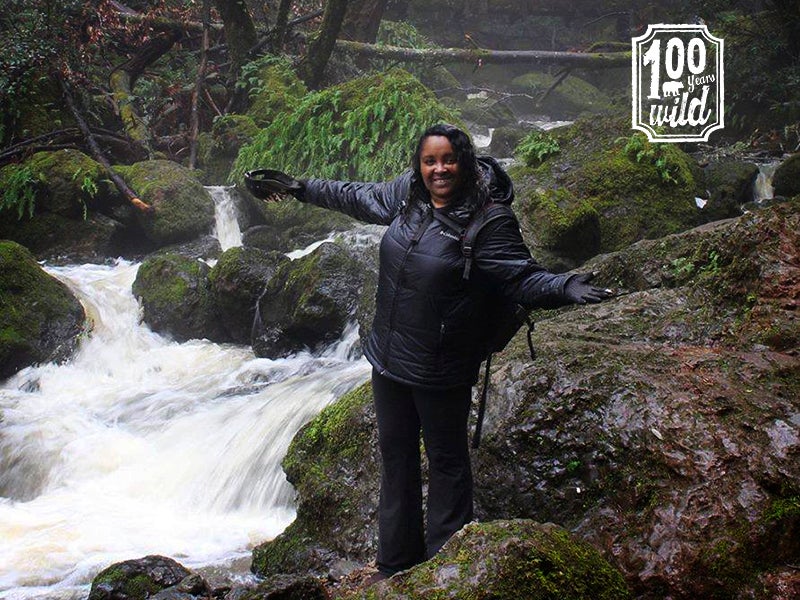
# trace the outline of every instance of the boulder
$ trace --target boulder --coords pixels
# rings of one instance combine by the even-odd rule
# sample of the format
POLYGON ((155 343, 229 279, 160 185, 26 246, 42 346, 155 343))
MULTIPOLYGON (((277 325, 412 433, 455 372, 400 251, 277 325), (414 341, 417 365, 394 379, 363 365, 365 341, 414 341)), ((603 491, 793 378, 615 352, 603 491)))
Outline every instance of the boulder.
MULTIPOLYGON (((522 333, 494 360, 482 446, 473 456, 477 516, 482 521, 522 519, 556 523, 593 546, 624 575, 635 597, 684 599, 722 597, 774 598, 773 591, 797 584, 785 566, 800 556, 800 487, 800 423, 800 322, 797 318, 800 278, 795 249, 800 247, 800 199, 733 219, 720 221, 658 239, 640 241, 629 248, 596 258, 584 267, 598 272, 597 283, 618 289, 619 297, 596 305, 537 312, 533 339, 538 357, 532 362, 522 333)), ((283 466, 298 491, 298 517, 280 537, 254 550, 253 569, 260 574, 297 571, 324 574, 344 558, 366 563, 373 559, 379 468, 368 384, 328 407, 296 435, 283 466)))
POLYGON ((329 600, 330 596, 327 592, 322 582, 317 578, 306 576, 280 576, 271 578, 252 589, 237 594, 235 600, 329 600))
POLYGON ((797 420, 800 378, 800 325, 796 314, 800 292, 800 267, 784 258, 800 245, 800 197, 793 202, 734 220, 718 222, 659 240, 644 240, 619 253, 599 257, 584 267, 598 272, 598 283, 623 289, 628 295, 594 306, 539 314, 534 339, 538 354, 535 362, 526 361, 524 341, 517 339, 508 360, 493 373, 483 448, 475 457, 477 513, 486 517, 516 517, 559 522, 599 548, 626 576, 638 597, 735 597, 748 591, 760 599, 760 583, 800 552, 798 497, 800 432, 797 420))
POLYGON ((66 360, 75 349, 79 335, 83 332, 86 318, 83 307, 67 286, 45 272, 27 249, 12 241, 0 241, 0 380, 8 377, 23 368, 38 363, 66 360))
POLYGON ((154 208, 153 213, 134 212, 135 219, 148 241, 157 248, 172 244, 191 240, 211 231, 214 223, 214 205, 210 195, 199 180, 196 173, 176 163, 166 160, 149 160, 126 166, 114 166, 115 170, 123 177, 130 188, 136 192, 143 201, 154 208))
POLYGON ((210 185, 219 185, 226 181, 234 161, 241 147, 251 142, 259 130, 252 118, 246 115, 234 114, 229 114, 214 120, 211 131, 201 133, 198 139, 198 165, 203 171, 203 181, 210 185))
POLYGON ((151 555, 143 558, 130 560, 114 564, 103 570, 93 579, 88 600, 145 600, 152 597, 162 591, 177 585, 186 578, 191 575, 190 571, 172 559, 161 556, 151 555))
POLYGON ((611 99, 602 91, 590 83, 574 75, 569 75, 556 85, 556 77, 540 71, 534 71, 513 79, 510 88, 517 94, 512 97, 513 106, 520 112, 526 114, 545 114, 554 119, 573 119, 584 113, 608 113, 615 109, 611 99))
POLYGON ((552 523, 541 524, 528 520, 506 520, 484 523, 470 523, 453 536, 433 559, 360 592, 345 596, 346 600, 424 600, 430 598, 490 598, 494 600, 561 600, 565 598, 588 600, 624 600, 632 597, 623 576, 608 563, 596 549, 552 523))
POLYGON ((231 340, 220 321, 214 305, 209 279, 210 268, 205 262, 172 253, 167 253, 147 259, 140 267, 132 287, 133 294, 140 299, 143 307, 143 319, 153 331, 169 335, 178 341, 206 338, 213 341, 222 342, 231 340))
POLYGON ((525 147, 528 156, 536 159, 512 166, 509 171, 516 184, 518 212, 524 236, 537 259, 553 271, 573 268, 596 253, 619 250, 642 238, 654 238, 688 229, 703 221, 694 197, 705 195, 701 170, 693 159, 674 144, 652 144, 641 134, 630 135, 630 124, 627 118, 609 117, 580 120, 574 124, 544 132, 532 131, 517 148, 518 153, 525 147))
POLYGON ((513 156, 515 148, 525 136, 525 130, 519 126, 503 126, 494 130, 488 153, 495 157, 509 157, 513 156))
POLYGON ((127 255, 129 232, 123 224, 100 213, 89 213, 86 218, 74 219, 57 214, 44 212, 36 214, 33 218, 11 219, 0 218, 0 238, 12 240, 26 247, 39 260, 45 260, 51 264, 74 263, 104 263, 108 258, 127 255))
POLYGON ((270 280, 280 265, 290 260, 285 255, 275 252, 270 252, 248 247, 236 247, 224 252, 217 263, 210 271, 209 278, 211 297, 221 324, 234 343, 250 344, 256 305, 270 280))
POLYGON ((502 98, 492 97, 486 92, 482 92, 475 94, 470 94, 466 100, 459 105, 461 116, 465 121, 488 127, 493 127, 508 126, 516 123, 518 119, 514 112, 502 98))
POLYGON ((283 463, 288 480, 298 491, 297 519, 274 540, 258 545, 253 552, 252 569, 255 574, 267 577, 282 573, 309 573, 323 575, 334 564, 344 558, 365 563, 373 559, 376 548, 376 511, 378 498, 379 464, 375 418, 370 384, 363 384, 324 409, 312 422, 303 427, 293 439, 283 463))
POLYGON ((791 197, 800 194, 800 153, 792 155, 780 164, 776 170, 773 179, 774 195, 781 196, 791 197))
POLYGON ((752 200, 755 182, 759 172, 758 166, 749 162, 730 160, 711 162, 704 170, 706 188, 710 194, 707 204, 702 207, 702 218, 706 221, 710 221, 739 216, 742 212, 741 207, 752 200))
POLYGON ((20 163, 6 165, 0 169, 0 186, 3 190, 3 197, 0 203, 0 239, 11 239, 25 246, 39 258, 51 261, 99 262, 125 253, 126 227, 118 220, 109 216, 121 202, 119 195, 109 181, 101 165, 78 150, 39 151, 20 163))
POLYGON ((334 243, 324 243, 311 253, 294 261, 281 265, 266 285, 258 307, 259 326, 252 346, 258 356, 274 358, 304 349, 315 349, 339 339, 355 311, 364 277, 363 269, 344 247, 334 243))

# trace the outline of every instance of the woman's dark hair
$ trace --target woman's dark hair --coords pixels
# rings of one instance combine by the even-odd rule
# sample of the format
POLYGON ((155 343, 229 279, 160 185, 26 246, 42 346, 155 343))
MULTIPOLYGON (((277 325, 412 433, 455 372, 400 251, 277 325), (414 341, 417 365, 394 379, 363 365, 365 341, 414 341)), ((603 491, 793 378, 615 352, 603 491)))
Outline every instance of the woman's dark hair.
POLYGON ((412 160, 413 177, 411 183, 410 200, 415 201, 427 202, 429 198, 429 193, 424 184, 420 167, 422 147, 427 138, 433 136, 442 136, 448 139, 455 153, 461 179, 461 204, 470 209, 479 208, 488 198, 489 194, 487 186, 483 179, 478 163, 474 147, 467 133, 450 124, 441 123, 432 126, 425 130, 418 141, 412 160))

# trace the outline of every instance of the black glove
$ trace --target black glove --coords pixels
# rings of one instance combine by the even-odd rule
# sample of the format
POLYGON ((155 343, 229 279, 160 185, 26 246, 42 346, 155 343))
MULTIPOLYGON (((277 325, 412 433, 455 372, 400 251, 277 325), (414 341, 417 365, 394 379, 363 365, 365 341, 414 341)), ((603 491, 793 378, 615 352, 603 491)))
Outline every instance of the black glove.
POLYGON ((613 296, 613 291, 610 289, 596 287, 587 283, 594 278, 594 273, 574 274, 568 279, 564 288, 564 294, 569 301, 579 304, 596 303, 613 296))
POLYGON ((268 169, 259 169, 257 170, 249 171, 245 173, 245 183, 248 190, 252 195, 260 199, 266 199, 275 194, 284 194, 288 193, 298 198, 302 196, 306 186, 301 181, 290 176, 280 171, 268 169))

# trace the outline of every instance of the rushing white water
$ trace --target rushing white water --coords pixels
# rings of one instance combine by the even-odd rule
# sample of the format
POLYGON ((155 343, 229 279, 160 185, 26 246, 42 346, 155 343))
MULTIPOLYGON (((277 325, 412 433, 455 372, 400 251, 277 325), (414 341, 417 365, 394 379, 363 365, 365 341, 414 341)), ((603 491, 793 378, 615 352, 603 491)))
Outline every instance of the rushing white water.
POLYGON ((231 193, 232 187, 226 186, 210 186, 206 188, 208 190, 215 202, 215 223, 214 235, 218 240, 223 251, 234 247, 242 246, 242 235, 241 230, 238 224, 236 204, 231 193))
POLYGON ((0 598, 15 600, 29 598, 85 598, 92 576, 113 562, 153 554, 169 555, 189 567, 218 564, 249 554, 253 545, 275 536, 294 519, 293 491, 279 465, 295 432, 326 405, 369 376, 367 361, 351 358, 358 333, 354 324, 339 343, 317 357, 305 353, 279 360, 257 359, 249 348, 197 340, 178 344, 140 325, 139 307, 129 291, 139 265, 119 260, 111 266, 83 265, 47 269, 77 292, 94 325, 69 363, 27 368, 0 385, 0 598))
POLYGON ((775 172, 781 161, 776 161, 768 163, 758 164, 759 170, 754 186, 753 193, 753 200, 757 203, 773 198, 774 192, 772 181, 775 172))

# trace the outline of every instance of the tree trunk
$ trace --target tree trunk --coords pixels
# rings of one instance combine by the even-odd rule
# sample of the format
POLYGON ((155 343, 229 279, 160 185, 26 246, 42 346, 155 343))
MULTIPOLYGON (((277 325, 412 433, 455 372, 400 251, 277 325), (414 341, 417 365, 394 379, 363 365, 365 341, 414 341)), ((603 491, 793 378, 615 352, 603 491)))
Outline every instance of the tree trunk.
POLYGON ((202 94, 208 59, 210 14, 210 0, 203 0, 203 20, 204 28, 201 52, 201 58, 196 77, 195 86, 192 94, 191 103, 190 128, 189 144, 190 146, 189 166, 190 171, 195 169, 197 160, 197 150, 200 118, 199 111, 200 96, 202 94))
POLYGON ((345 17, 339 37, 341 39, 370 43, 374 43, 376 40, 380 22, 387 4, 387 0, 351 0, 348 4, 345 17))
POLYGON ((411 62, 447 63, 453 62, 508 64, 561 65, 577 68, 596 69, 630 66, 631 52, 610 52, 588 53, 544 51, 497 51, 478 49, 444 48, 416 49, 376 45, 344 40, 336 40, 336 51, 375 58, 411 62))
POLYGON ((159 34, 146 42, 140 49, 135 56, 113 70, 109 77, 109 84, 112 91, 112 97, 115 103, 126 133, 131 139, 143 145, 152 154, 150 146, 150 134, 144 122, 138 115, 133 105, 133 88, 138 77, 147 67, 167 52, 182 35, 178 30, 171 30, 159 34))
POLYGON ((231 68, 229 76, 229 82, 234 83, 238 77, 239 68, 249 60, 249 52, 258 42, 256 29, 244 0, 215 0, 215 4, 224 24, 224 31, 231 63, 231 68))
POLYGON ((279 53, 283 45, 284 40, 288 27, 288 19, 291 6, 293 0, 281 0, 278 8, 276 21, 271 36, 271 47, 274 52, 279 53))
POLYGON ((320 33, 316 40, 311 44, 305 57, 298 67, 298 74, 309 89, 317 89, 322 81, 325 69, 331 54, 337 42, 337 38, 347 9, 348 0, 329 0, 326 4, 320 33))

